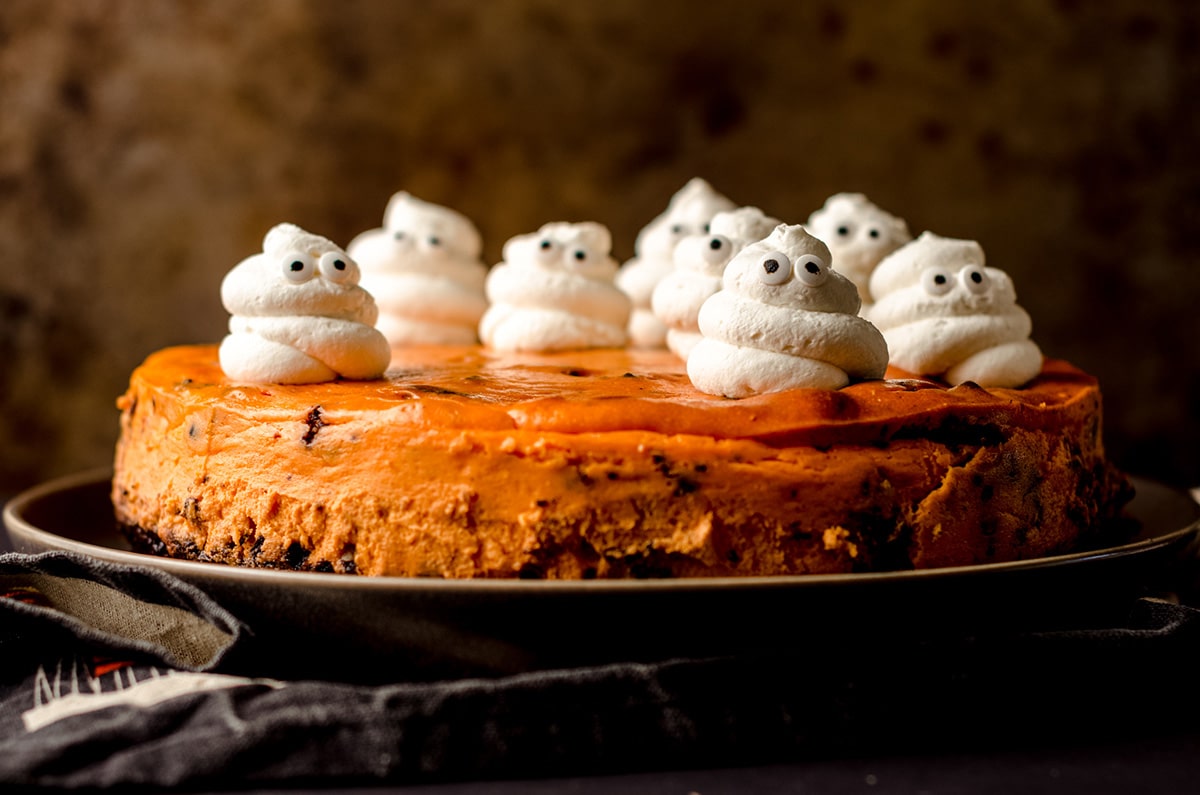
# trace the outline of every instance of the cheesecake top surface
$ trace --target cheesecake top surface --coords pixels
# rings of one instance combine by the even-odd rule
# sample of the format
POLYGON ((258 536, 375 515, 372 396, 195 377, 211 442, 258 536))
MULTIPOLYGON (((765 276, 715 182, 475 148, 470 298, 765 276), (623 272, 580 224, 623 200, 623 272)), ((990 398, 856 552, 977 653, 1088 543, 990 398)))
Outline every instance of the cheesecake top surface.
POLYGON ((120 403, 127 406, 141 388, 174 396, 183 411, 220 410, 268 421, 289 421, 319 408, 324 422, 333 423, 380 413, 397 426, 569 434, 633 431, 756 440, 776 445, 876 443, 953 423, 970 433, 971 426, 1049 428, 1096 414, 1100 394, 1095 378, 1064 361, 1047 359, 1040 375, 1023 388, 982 388, 971 383, 953 387, 891 368, 883 379, 855 383, 838 390, 796 389, 734 400, 705 394, 690 384, 683 361, 665 350, 601 349, 545 354, 496 352, 481 346, 417 346, 395 350, 383 379, 299 385, 254 384, 231 381, 220 368, 215 344, 166 348, 150 355, 133 375, 130 390, 120 403))

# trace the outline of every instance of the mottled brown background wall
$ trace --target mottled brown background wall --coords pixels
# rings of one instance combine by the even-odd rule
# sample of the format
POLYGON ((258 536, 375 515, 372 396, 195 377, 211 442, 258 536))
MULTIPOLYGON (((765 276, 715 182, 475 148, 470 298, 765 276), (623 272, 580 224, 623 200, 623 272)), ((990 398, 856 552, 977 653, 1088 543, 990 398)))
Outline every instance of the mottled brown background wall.
POLYGON ((179 2, 6 0, 0 7, 0 355, 0 492, 108 461, 117 426, 113 404, 132 366, 164 344, 220 339, 226 318, 216 291, 225 270, 256 249, 268 226, 288 219, 341 242, 380 222, 387 197, 398 188, 466 212, 481 226, 492 260, 506 238, 552 220, 600 220, 613 228, 619 258, 630 255, 634 234, 688 177, 702 174, 730 197, 800 222, 833 191, 858 190, 907 218, 912 229, 981 240, 992 264, 1012 273, 1042 348, 1099 374, 1106 392, 1109 447, 1134 472, 1182 484, 1200 484, 1200 160, 1197 156, 1200 90, 1200 13, 1192 2, 1066 0, 846 2, 547 1, 323 2, 312 0, 179 2))

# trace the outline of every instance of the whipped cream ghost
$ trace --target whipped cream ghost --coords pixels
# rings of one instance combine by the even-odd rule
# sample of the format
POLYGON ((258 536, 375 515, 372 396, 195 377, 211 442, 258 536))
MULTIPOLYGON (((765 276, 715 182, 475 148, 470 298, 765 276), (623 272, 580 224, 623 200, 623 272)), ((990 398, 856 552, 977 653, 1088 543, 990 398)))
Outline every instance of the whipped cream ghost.
POLYGON ((883 258, 912 239, 905 221, 879 208, 860 193, 838 193, 829 197, 822 208, 812 213, 806 225, 811 233, 827 244, 833 257, 832 266, 856 284, 864 305, 870 304, 869 280, 874 269, 883 258))
POLYGON ((659 281, 673 270, 673 251, 677 243, 688 235, 705 233, 712 218, 718 212, 732 210, 737 205, 718 192, 704 179, 697 177, 688 182, 672 196, 665 211, 655 218, 640 231, 635 241, 635 256, 622 266, 616 278, 616 285, 632 299, 633 307, 629 324, 630 343, 635 347, 660 348, 665 344, 667 327, 655 314, 651 306, 652 294, 659 281))
POLYGON ((866 315, 882 330, 890 350, 892 364, 911 373, 939 377, 953 385, 971 381, 981 386, 1014 387, 1024 384, 1040 372, 1043 358, 1039 347, 1029 339, 1032 324, 1029 316, 1017 303, 1013 283, 1005 271, 985 266, 984 252, 978 242, 946 238, 927 232, 884 259, 872 275, 870 286, 875 302, 866 315))
POLYGON ((686 360, 691 350, 701 339, 698 323, 699 310, 705 300, 720 290, 725 266, 746 245, 767 237, 780 221, 765 214, 757 207, 744 207, 734 210, 720 212, 713 216, 707 233, 694 234, 682 239, 674 249, 673 268, 656 286, 650 299, 653 312, 667 327, 666 346, 679 357, 686 360))
POLYGON ((703 338, 687 358, 687 372, 693 384, 703 392, 735 398, 802 387, 837 390, 851 381, 883 377, 888 361, 888 350, 880 331, 857 314, 861 303, 854 283, 831 268, 829 248, 799 225, 780 225, 765 239, 745 247, 725 267, 721 290, 703 302, 698 319, 703 338))
POLYGON ((479 333, 482 342, 493 349, 509 351, 547 351, 624 346, 628 340, 626 330, 631 308, 630 299, 612 283, 619 265, 611 256, 611 234, 606 227, 597 223, 549 223, 534 233, 515 237, 504 243, 503 261, 492 269, 486 281, 486 294, 491 303, 480 322, 479 333))
POLYGON ((223 280, 220 291, 224 307, 230 312, 229 331, 219 347, 219 363, 228 377, 236 381, 289 384, 325 382, 340 378, 365 380, 380 377, 389 364, 390 351, 386 338, 374 327, 378 310, 370 293, 358 286, 359 267, 345 252, 330 241, 291 224, 280 224, 271 229, 264 238, 262 253, 251 256, 234 267, 223 280))
POLYGON ((392 196, 386 209, 383 228, 365 231, 352 240, 346 251, 362 268, 361 286, 373 295, 381 313, 376 324, 392 346, 419 344, 475 344, 477 327, 487 305, 484 289, 487 268, 481 260, 482 242, 474 223, 454 210, 417 199, 405 191, 392 196))

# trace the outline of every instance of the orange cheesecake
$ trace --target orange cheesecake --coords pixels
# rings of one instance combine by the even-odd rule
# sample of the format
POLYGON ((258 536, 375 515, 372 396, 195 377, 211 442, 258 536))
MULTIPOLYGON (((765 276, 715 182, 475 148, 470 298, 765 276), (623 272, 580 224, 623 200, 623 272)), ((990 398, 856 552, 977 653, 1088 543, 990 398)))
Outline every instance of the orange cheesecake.
POLYGON ((681 361, 666 351, 606 349, 549 354, 498 353, 479 346, 397 348, 384 379, 301 385, 234 383, 222 373, 215 345, 160 350, 135 371, 124 396, 112 491, 116 515, 137 548, 176 557, 248 566, 399 576, 566 578, 780 575, 930 568, 1031 558, 1076 549, 1119 513, 1130 487, 1105 459, 1101 436, 1101 395, 1095 379, 1066 363, 1048 360, 1039 376, 1021 389, 954 387, 890 370, 886 379, 853 384, 838 391, 798 389, 734 400, 702 394, 690 384, 681 361))

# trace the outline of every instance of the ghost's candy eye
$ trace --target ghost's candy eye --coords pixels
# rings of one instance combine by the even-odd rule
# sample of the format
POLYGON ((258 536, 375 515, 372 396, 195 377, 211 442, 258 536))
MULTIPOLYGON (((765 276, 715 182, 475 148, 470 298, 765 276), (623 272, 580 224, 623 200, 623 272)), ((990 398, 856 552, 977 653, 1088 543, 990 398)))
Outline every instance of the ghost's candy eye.
POLYGON ((714 235, 708 239, 702 248, 702 254, 704 259, 710 263, 718 263, 727 259, 732 249, 732 244, 728 239, 720 235, 714 235))
POLYGON ((794 268, 797 278, 805 285, 809 287, 820 287, 828 278, 828 268, 825 262, 817 256, 810 253, 799 258, 796 262, 794 268))
POLYGON ((537 244, 535 252, 537 260, 544 264, 550 264, 556 261, 560 255, 560 246, 552 240, 548 238, 543 238, 537 244))
POLYGON ((322 276, 326 279, 337 284, 357 283, 359 273, 357 264, 343 253, 336 251, 330 251, 322 255, 319 261, 319 268, 322 276))
POLYGON ((317 267, 312 258, 306 254, 294 253, 284 257, 281 261, 281 267, 284 277, 290 282, 296 284, 302 284, 312 279, 317 274, 317 267))
POLYGON ((397 230, 398 231, 394 231, 392 235, 394 240, 399 241, 404 240, 406 236, 405 232, 397 230))
POLYGON ((981 294, 986 292, 990 285, 990 281, 984 269, 976 266, 972 266, 964 269, 960 272, 959 276, 964 286, 970 293, 977 294, 981 294))
POLYGON ((875 228, 870 228, 867 233, 870 238, 874 239, 878 239, 881 233, 880 233, 879 229, 875 228))
POLYGON ((773 286, 780 285, 788 281, 792 275, 791 262, 787 256, 778 252, 770 252, 759 259, 760 268, 758 272, 758 276, 762 283, 773 286))
POLYGON ((441 239, 437 236, 429 236, 426 241, 429 246, 435 248, 440 247, 442 243, 441 239))
POLYGON ((678 223, 674 224, 670 227, 670 233, 675 236, 682 236, 686 231, 683 225, 678 223))
POLYGON ((945 295, 954 288, 954 275, 942 268, 935 267, 927 269, 922 273, 921 280, 922 286, 927 294, 934 296, 945 295))
POLYGON ((571 264, 581 264, 585 262, 589 259, 588 252, 584 249, 573 249, 568 256, 568 262, 571 264))
POLYGON ((852 231, 849 225, 844 224, 837 226, 836 232, 838 236, 842 237, 846 237, 850 235, 852 231))

